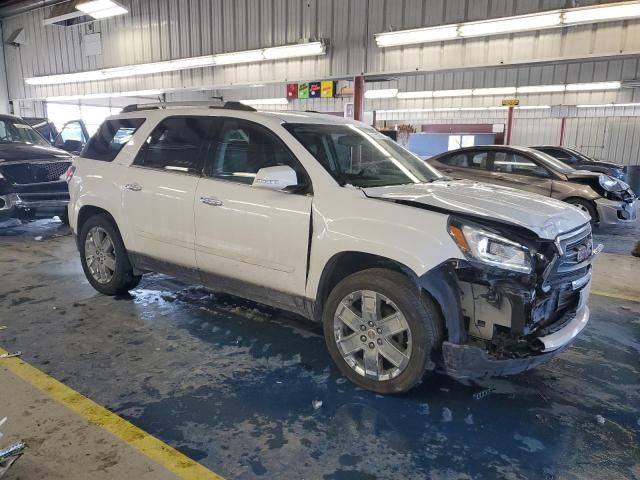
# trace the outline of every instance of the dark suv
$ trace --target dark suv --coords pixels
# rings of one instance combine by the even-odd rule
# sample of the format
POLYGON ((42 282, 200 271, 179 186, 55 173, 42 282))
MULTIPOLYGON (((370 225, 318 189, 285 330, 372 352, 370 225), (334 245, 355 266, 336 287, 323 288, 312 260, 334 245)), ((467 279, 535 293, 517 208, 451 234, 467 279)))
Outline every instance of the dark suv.
POLYGON ((67 218, 67 207, 69 199, 68 186, 64 176, 73 159, 69 153, 53 147, 38 133, 21 118, 7 115, 0 115, 0 221, 13 217, 27 218, 53 216, 58 215, 65 222, 67 218))
POLYGON ((593 159, 578 151, 570 148, 559 146, 534 146, 533 148, 555 158, 577 170, 586 170, 599 173, 603 173, 615 178, 625 181, 626 177, 624 166, 614 163, 601 161, 593 159))

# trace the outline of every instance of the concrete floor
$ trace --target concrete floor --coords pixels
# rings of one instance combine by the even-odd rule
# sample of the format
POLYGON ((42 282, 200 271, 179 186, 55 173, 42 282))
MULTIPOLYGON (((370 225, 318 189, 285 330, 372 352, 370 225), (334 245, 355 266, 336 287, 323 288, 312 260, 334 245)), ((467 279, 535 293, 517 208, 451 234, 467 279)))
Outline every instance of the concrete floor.
MULTIPOLYGON (((640 303, 594 295, 591 300, 592 320, 573 347, 552 362, 528 374, 466 386, 442 376, 402 397, 384 397, 359 390, 340 376, 329 360, 319 329, 285 313, 188 285, 161 274, 147 275, 133 295, 115 299, 98 295, 85 280, 69 231, 51 220, 0 230, 0 324, 9 327, 0 332, 0 346, 11 351, 22 350, 23 359, 227 478, 385 479, 389 478, 480 479, 484 478, 543 479, 640 478, 640 303), (475 401, 472 394, 491 388, 490 395, 475 401), (323 405, 316 409, 311 404, 318 399, 323 405)), ((639 230, 625 229, 622 235, 597 234, 597 238, 617 248, 611 256, 602 256, 596 268, 596 291, 615 293, 610 280, 628 274, 629 295, 640 299, 640 259, 614 255, 629 252, 639 230)), ((37 444, 19 462, 36 463, 37 444)), ((23 417, 9 419, 19 427, 23 417)), ((30 431, 25 419, 24 432, 30 431)))

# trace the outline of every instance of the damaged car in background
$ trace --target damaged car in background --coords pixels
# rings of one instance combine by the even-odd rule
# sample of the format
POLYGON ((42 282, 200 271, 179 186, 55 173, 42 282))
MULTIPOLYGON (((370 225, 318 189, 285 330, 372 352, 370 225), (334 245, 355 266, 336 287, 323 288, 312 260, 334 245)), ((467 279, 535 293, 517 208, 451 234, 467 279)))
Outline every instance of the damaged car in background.
POLYGON ((629 224, 636 221, 639 202, 628 184, 621 180, 605 174, 582 170, 577 170, 543 152, 531 148, 497 145, 471 147, 453 150, 428 159, 428 163, 454 177, 480 181, 531 192, 561 200, 578 208, 590 216, 593 225, 606 226, 629 224))
POLYGON ((63 222, 67 222, 67 207, 69 199, 68 188, 65 175, 71 164, 72 156, 68 153, 53 147, 39 134, 19 117, 0 115, 0 222, 13 217, 24 219, 59 216, 63 222))
POLYGON ((359 386, 380 393, 405 392, 425 380, 430 372, 441 371, 460 379, 519 373, 549 360, 567 348, 588 323, 592 260, 599 250, 593 246, 590 219, 584 212, 557 200, 509 188, 448 178, 374 129, 346 119, 309 112, 259 112, 243 105, 229 104, 224 107, 161 105, 127 107, 122 114, 107 119, 74 162, 69 183, 71 198, 69 215, 84 272, 91 285, 102 294, 118 295, 136 287, 146 272, 158 271, 299 314, 322 324, 328 351, 342 373, 359 386))

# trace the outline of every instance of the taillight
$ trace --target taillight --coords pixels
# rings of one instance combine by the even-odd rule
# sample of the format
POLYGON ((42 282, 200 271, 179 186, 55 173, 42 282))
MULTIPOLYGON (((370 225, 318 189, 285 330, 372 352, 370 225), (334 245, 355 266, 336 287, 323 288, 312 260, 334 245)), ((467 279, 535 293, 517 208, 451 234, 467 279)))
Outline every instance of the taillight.
POLYGON ((64 172, 63 179, 68 183, 69 183, 75 173, 76 167, 72 165, 70 166, 69 166, 65 173, 64 172))

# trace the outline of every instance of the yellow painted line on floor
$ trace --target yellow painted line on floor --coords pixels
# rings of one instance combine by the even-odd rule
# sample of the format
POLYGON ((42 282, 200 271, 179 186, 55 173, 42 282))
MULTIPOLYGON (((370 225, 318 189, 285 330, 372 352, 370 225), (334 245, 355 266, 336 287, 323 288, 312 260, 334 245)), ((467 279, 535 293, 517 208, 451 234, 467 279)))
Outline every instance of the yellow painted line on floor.
MULTIPOLYGON (((55 400, 69 408, 85 419, 109 432, 147 457, 153 460, 181 478, 187 480, 223 480, 223 478, 161 441, 86 397, 18 358, 0 359, 0 364, 14 374, 33 386, 41 390, 55 400)), ((8 353, 0 347, 0 355, 8 353)))
POLYGON ((616 293, 602 291, 596 290, 591 290, 591 294, 622 300, 637 302, 640 302, 640 296, 628 295, 616 293))

